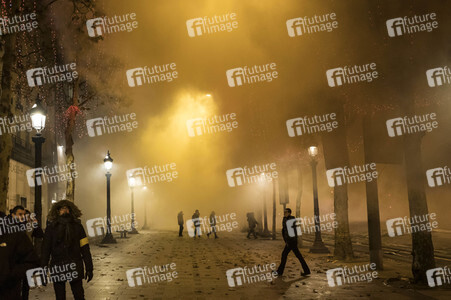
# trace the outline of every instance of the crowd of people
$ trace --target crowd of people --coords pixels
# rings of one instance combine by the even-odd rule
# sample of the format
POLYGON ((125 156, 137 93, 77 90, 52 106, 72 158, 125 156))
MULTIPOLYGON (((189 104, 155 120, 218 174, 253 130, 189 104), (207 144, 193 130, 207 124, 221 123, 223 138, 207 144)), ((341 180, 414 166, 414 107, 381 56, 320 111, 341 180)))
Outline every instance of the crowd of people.
POLYGON ((81 212, 73 202, 63 200, 54 204, 49 212, 45 234, 35 215, 21 206, 17 206, 10 210, 9 216, 0 211, 0 298, 9 300, 28 299, 29 295, 29 280, 27 271, 41 268, 44 272, 42 284, 45 286, 50 277, 47 270, 52 270, 51 279, 57 300, 66 299, 66 282, 70 283, 73 296, 77 300, 85 299, 82 280, 92 281, 93 275, 93 264, 87 237, 80 220, 81 212), (63 276, 62 272, 69 272, 60 266, 69 265, 74 266, 70 273, 76 277, 63 276))

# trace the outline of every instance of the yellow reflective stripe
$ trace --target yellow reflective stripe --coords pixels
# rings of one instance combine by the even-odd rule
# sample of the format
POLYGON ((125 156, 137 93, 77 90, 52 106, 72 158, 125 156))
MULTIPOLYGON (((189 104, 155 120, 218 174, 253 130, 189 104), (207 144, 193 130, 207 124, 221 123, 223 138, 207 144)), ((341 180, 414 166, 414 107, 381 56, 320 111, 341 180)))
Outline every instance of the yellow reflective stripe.
POLYGON ((89 244, 88 238, 86 237, 80 240, 80 247, 82 247, 87 244, 89 244))

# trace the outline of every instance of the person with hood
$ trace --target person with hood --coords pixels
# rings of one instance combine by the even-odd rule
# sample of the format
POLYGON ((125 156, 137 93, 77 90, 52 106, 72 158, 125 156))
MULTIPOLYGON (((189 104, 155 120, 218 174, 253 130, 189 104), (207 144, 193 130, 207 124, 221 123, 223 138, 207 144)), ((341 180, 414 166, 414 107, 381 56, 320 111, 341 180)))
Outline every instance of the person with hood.
POLYGON ((61 280, 52 281, 57 300, 66 299, 66 281, 70 282, 71 289, 75 300, 79 300, 84 299, 84 291, 82 283, 83 274, 88 283, 93 279, 93 264, 88 241, 85 231, 79 219, 82 214, 78 208, 73 202, 66 200, 61 200, 53 205, 50 211, 49 218, 50 223, 46 229, 42 249, 42 267, 47 267, 50 260, 50 270, 58 270, 52 274, 53 278, 60 278, 61 280), (68 281, 66 274, 74 272, 72 268, 68 271, 68 266, 75 266, 76 275, 68 281), (83 272, 86 268, 86 273, 83 272))
POLYGON ((7 225, 6 216, 3 212, 0 212, 0 299, 11 300, 21 299, 21 284, 23 279, 26 275, 27 270, 35 268, 39 266, 39 261, 31 242, 27 236, 25 231, 17 230, 7 225))
POLYGON ((217 233, 216 222, 216 218, 215 213, 216 212, 212 211, 209 217, 209 221, 211 228, 210 232, 207 233, 207 237, 209 238, 210 234, 213 233, 214 233, 215 239, 219 238, 218 237, 216 231, 217 233))
POLYGON ((250 235, 253 234, 254 238, 257 239, 257 235, 256 234, 255 229, 258 223, 255 218, 254 215, 254 213, 247 213, 247 219, 249 227, 249 231, 247 237, 249 239, 250 239, 250 235))
POLYGON ((291 214, 291 209, 287 207, 284 211, 284 217, 282 223, 282 235, 285 242, 285 247, 282 254, 281 262, 276 272, 277 276, 282 276, 286 263, 289 252, 293 250, 293 252, 300 262, 303 269, 303 273, 301 270, 301 276, 306 276, 310 275, 310 270, 308 266, 300 252, 297 245, 297 233, 296 229, 293 229, 295 235, 291 237, 288 233, 287 226, 287 221, 295 218, 291 214))
POLYGON ((201 232, 200 229, 200 225, 201 223, 199 210, 196 210, 194 214, 192 216, 192 221, 194 225, 194 237, 195 239, 197 235, 200 239, 201 232))
POLYGON ((182 237, 183 236, 182 232, 183 234, 183 228, 184 230, 183 223, 184 225, 183 213, 184 212, 180 211, 177 216, 179 228, 179 237, 182 237))

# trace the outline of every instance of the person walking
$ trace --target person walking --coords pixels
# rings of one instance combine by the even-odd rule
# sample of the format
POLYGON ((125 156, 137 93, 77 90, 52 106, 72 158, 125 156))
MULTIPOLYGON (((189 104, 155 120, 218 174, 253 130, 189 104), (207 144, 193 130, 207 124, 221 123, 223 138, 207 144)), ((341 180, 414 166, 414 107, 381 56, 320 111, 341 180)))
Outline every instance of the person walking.
POLYGON ((208 239, 210 235, 213 231, 216 240, 218 237, 217 235, 216 220, 215 212, 213 211, 212 211, 209 217, 209 221, 211 229, 210 230, 207 234, 208 239))
POLYGON ((303 273, 301 270, 301 276, 306 276, 310 275, 310 270, 307 264, 299 250, 297 244, 297 232, 295 228, 293 230, 295 234, 292 237, 288 235, 287 225, 287 221, 295 218, 291 214, 291 209, 287 207, 284 211, 284 217, 282 223, 282 235, 285 242, 285 247, 282 253, 281 262, 276 272, 277 276, 282 276, 284 271, 288 255, 290 251, 294 251, 293 252, 300 262, 303 270, 303 273))
MULTIPOLYGON (((62 266, 75 265, 76 278, 69 280, 72 292, 75 300, 81 300, 85 299, 82 281, 83 277, 89 282, 93 279, 93 264, 88 241, 85 231, 79 219, 82 214, 75 204, 67 200, 62 200, 53 205, 50 212, 49 219, 51 222, 46 229, 42 249, 42 259, 41 261, 42 267, 48 266, 50 260, 50 268, 62 268, 62 266), (83 272, 86 268, 86 273, 83 272)), ((66 299, 66 280, 57 281, 53 283, 56 299, 58 300, 66 299)), ((53 275, 65 275, 69 272, 75 272, 72 270, 65 270, 66 273, 53 275)), ((64 278, 67 276, 58 276, 64 278)))
POLYGON ((194 214, 192 216, 192 221, 194 225, 194 237, 195 239, 197 235, 200 239, 201 232, 200 231, 200 223, 201 223, 199 210, 196 210, 194 214))
POLYGON ((249 231, 247 237, 249 240, 251 234, 253 235, 255 239, 257 239, 257 235, 256 234, 255 229, 258 223, 255 218, 254 215, 254 213, 247 213, 247 219, 249 227, 249 231))
POLYGON ((184 212, 180 211, 177 216, 179 228, 179 237, 182 237, 183 236, 182 232, 183 234, 183 228, 184 230, 183 223, 184 225, 183 213, 184 212))

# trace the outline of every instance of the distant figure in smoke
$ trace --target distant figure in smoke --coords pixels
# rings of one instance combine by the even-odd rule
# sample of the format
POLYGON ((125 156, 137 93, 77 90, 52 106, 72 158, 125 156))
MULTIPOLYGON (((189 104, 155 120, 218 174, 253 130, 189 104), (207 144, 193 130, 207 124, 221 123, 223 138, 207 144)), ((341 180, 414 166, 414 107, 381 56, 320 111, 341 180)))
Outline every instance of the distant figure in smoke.
POLYGON ((247 213, 247 219, 249 227, 249 231, 247 237, 249 239, 250 239, 250 235, 253 234, 254 238, 257 239, 257 235, 256 234, 255 229, 258 223, 255 218, 254 215, 254 213, 247 213))
POLYGON ((200 233, 201 235, 200 228, 200 223, 201 223, 199 210, 196 210, 194 214, 192 216, 192 221, 194 225, 195 228, 194 233, 194 237, 195 239, 197 235, 200 239, 200 233))
POLYGON ((207 234, 208 239, 210 235, 213 231, 216 240, 218 237, 216 232, 217 232, 216 224, 216 220, 215 213, 216 212, 212 211, 209 218, 210 225, 211 227, 211 231, 208 233, 207 234))
POLYGON ((291 237, 288 235, 287 226, 287 221, 295 218, 291 214, 291 208, 286 208, 284 212, 284 217, 282 223, 283 228, 282 229, 282 235, 286 245, 282 253, 281 262, 276 272, 279 277, 283 274, 289 252, 292 251, 296 256, 300 262, 302 266, 304 272, 301 271, 301 276, 307 276, 310 274, 310 270, 307 264, 301 254, 298 248, 297 243, 297 233, 294 229, 295 236, 291 237))
POLYGON ((183 234, 183 228, 184 230, 183 223, 184 225, 183 213, 184 212, 180 211, 177 216, 179 228, 179 237, 182 237, 183 236, 182 232, 183 234))
MULTIPOLYGON (((88 241, 85 231, 79 219, 81 212, 74 203, 67 200, 63 200, 54 204, 51 209, 49 216, 50 224, 46 229, 42 249, 42 267, 46 267, 49 263, 51 257, 50 268, 61 268, 70 264, 75 264, 76 277, 70 281, 71 289, 75 300, 84 299, 84 291, 82 283, 83 276, 89 283, 93 277, 93 264, 88 241), (86 267, 86 273, 83 272, 86 267)), ((56 272, 55 276, 61 280, 53 283, 56 299, 66 299, 66 293, 67 269, 62 272, 56 272)), ((71 268, 70 272, 75 272, 71 268)))

